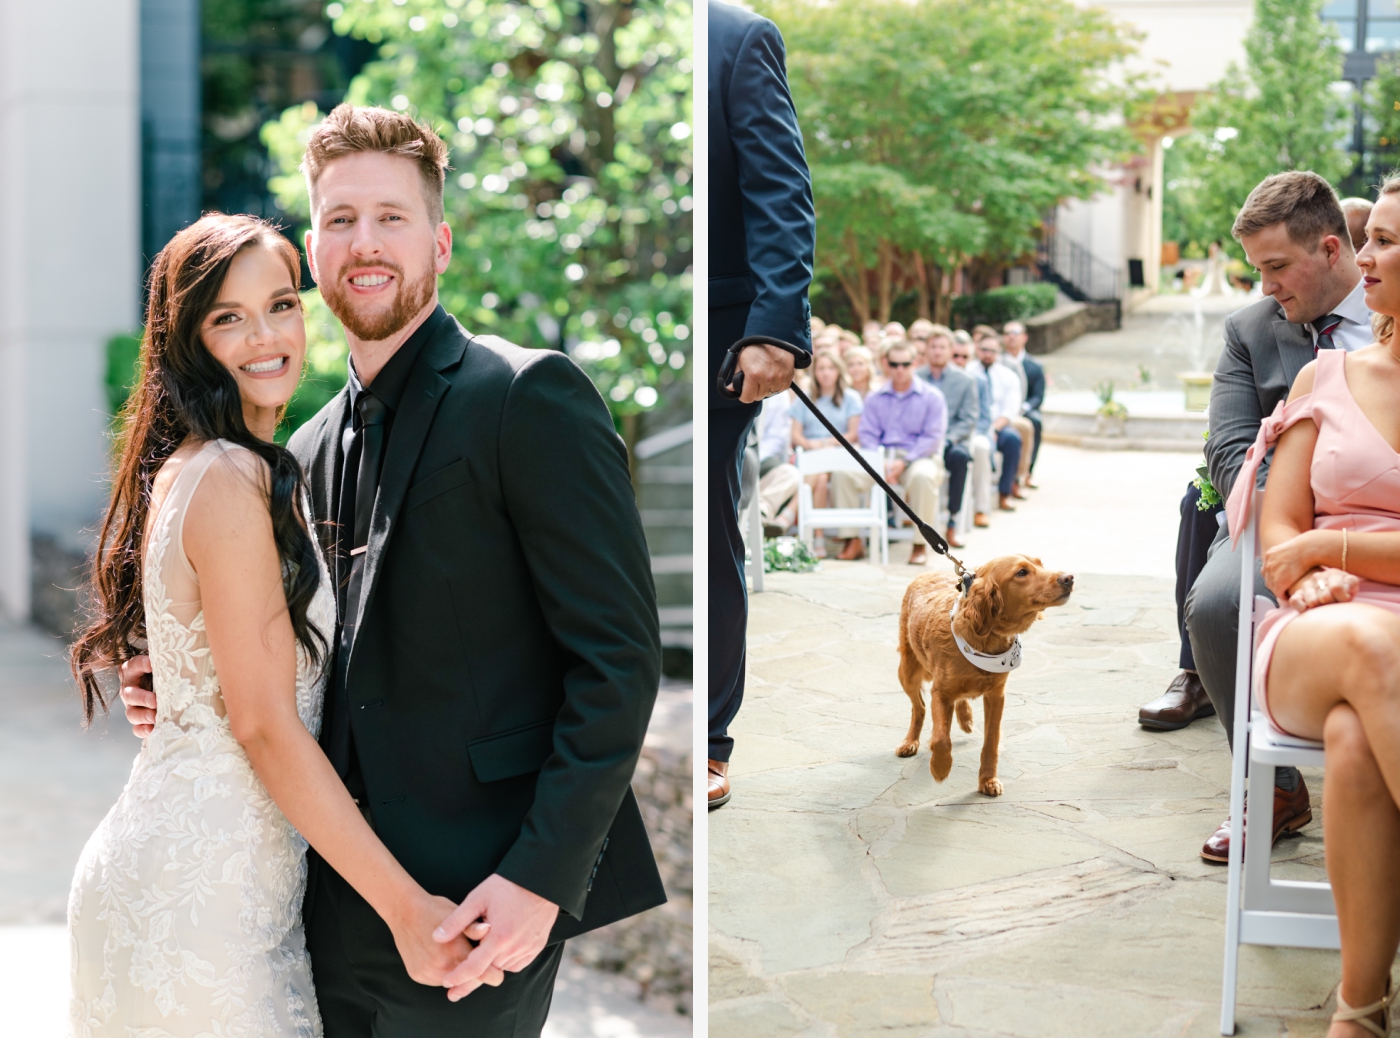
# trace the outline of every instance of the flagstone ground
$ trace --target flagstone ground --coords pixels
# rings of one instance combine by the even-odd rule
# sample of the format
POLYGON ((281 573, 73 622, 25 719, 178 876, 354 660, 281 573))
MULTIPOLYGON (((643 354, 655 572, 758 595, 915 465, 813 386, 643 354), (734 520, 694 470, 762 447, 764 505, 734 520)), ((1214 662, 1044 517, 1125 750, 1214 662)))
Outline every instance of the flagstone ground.
MULTIPOLYGON (((902 594, 912 576, 906 543, 892 548, 890 566, 827 561, 813 574, 768 574, 768 591, 751 597, 748 692, 734 729, 733 801, 709 817, 710 1034, 716 1038, 914 1038, 918 1036, 1186 1036, 1218 1034, 1226 872, 1199 859, 1198 848, 1226 813, 1231 760, 1215 717, 1170 734, 1140 729, 1135 713, 1176 674, 1178 646, 1172 579, 1178 503, 1199 455, 1101 452, 1046 445, 1031 501, 972 535, 963 556, 971 565, 1016 550, 1077 574, 1072 603, 1051 611, 1025 638, 1025 663, 1009 680, 999 768, 1006 795, 990 800, 975 791, 982 711, 972 735, 954 731, 954 770, 943 784, 932 781, 926 747, 913 759, 894 757, 908 723, 908 703, 896 679, 897 622, 902 594)), ((1340 967, 1336 953, 1245 947, 1241 957, 1239 1034, 1323 1035, 1340 967)), ((1277 875, 1323 878, 1319 773, 1305 772, 1314 803, 1314 822, 1275 849, 1277 875)))

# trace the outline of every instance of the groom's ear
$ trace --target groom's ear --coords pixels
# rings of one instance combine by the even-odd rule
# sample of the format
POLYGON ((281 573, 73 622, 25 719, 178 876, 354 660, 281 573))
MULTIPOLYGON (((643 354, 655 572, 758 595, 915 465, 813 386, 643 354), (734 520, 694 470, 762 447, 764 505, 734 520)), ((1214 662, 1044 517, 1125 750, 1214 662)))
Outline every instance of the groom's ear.
POLYGON ((320 281, 316 268, 316 263, 312 247, 313 235, 313 231, 309 229, 305 232, 304 239, 304 250, 312 277, 318 285, 320 281))

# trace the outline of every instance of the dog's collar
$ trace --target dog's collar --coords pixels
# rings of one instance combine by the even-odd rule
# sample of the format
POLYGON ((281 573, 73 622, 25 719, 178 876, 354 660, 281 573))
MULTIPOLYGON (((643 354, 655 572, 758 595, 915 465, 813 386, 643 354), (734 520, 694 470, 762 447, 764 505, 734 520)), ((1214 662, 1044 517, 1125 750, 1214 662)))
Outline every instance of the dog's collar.
POLYGON ((950 628, 960 651, 966 660, 974 666, 984 671, 994 673, 1007 673, 1022 665, 1022 648, 1019 635, 1015 636, 1014 640, 1010 648, 1001 654, 987 654, 974 649, 957 633, 953 624, 958 610, 958 600, 955 596, 950 616, 950 628))

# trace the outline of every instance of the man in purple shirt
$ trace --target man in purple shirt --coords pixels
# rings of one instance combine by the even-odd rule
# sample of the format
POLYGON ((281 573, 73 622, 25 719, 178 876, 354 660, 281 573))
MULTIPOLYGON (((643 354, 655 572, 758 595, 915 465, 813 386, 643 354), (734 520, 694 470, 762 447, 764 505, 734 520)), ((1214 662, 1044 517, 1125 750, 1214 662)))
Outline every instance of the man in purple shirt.
MULTIPOLYGON (((945 477, 942 456, 948 421, 947 402, 939 389, 913 376, 914 349, 902 340, 885 351, 891 380, 867 396, 859 423, 859 437, 862 448, 886 448, 886 479, 904 488, 906 500, 915 513, 931 525, 937 518, 939 489, 945 477)), ((860 507, 860 495, 872 488, 873 481, 862 472, 833 473, 832 484, 836 507, 860 507)), ((910 565, 921 565, 927 560, 926 544, 916 530, 910 565)), ((860 537, 852 538, 838 557, 842 559, 859 559, 865 554, 860 537)))

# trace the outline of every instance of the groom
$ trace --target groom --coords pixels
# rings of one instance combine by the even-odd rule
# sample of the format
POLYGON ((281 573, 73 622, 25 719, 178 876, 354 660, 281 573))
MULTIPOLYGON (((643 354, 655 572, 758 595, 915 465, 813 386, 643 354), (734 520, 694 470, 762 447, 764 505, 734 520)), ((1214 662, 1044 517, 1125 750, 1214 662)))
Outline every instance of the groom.
MULTIPOLYGON (((451 260, 452 233, 442 217, 447 147, 431 130, 396 112, 341 105, 312 133, 303 162, 313 211, 305 249, 321 294, 345 327, 351 358, 349 383, 288 445, 307 473, 319 529, 336 574, 340 616, 321 744, 379 837, 421 885, 461 904, 423 943, 427 956, 482 918, 491 930, 463 961, 442 963, 435 974, 448 992, 411 981, 387 926, 347 883, 312 852, 304 914, 317 994, 328 1038, 464 1035, 513 1038, 541 1033, 565 938, 659 905, 666 899, 630 784, 658 686, 660 650, 653 582, 623 446, 592 382, 562 354, 470 335, 438 304, 437 279, 451 260), (507 973, 500 987, 479 986, 498 969, 507 973)), ((129 720, 147 722, 151 693, 124 686, 129 720)))

